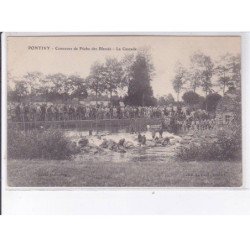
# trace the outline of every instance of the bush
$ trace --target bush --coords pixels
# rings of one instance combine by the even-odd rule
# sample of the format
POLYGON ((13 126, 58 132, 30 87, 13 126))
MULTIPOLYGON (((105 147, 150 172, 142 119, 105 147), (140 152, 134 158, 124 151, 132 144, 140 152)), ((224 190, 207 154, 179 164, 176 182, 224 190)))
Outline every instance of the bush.
POLYGON ((228 130, 218 131, 213 139, 209 138, 205 140, 202 138, 198 138, 199 142, 195 141, 196 142, 191 142, 187 145, 181 146, 177 153, 177 158, 188 161, 196 160, 199 161, 204 160, 208 161, 217 160, 240 160, 241 158, 242 146, 241 148, 242 143, 241 138, 241 128, 232 128, 228 130))
POLYGON ((223 97, 217 93, 211 93, 210 95, 209 93, 203 103, 203 109, 205 109, 207 111, 211 112, 215 112, 217 105, 221 99, 223 97))
POLYGON ((189 92, 185 92, 182 97, 183 100, 185 104, 190 105, 194 105, 199 103, 200 99, 201 96, 200 96, 196 93, 192 91, 187 91, 189 92))
POLYGON ((73 145, 65 136, 63 132, 59 130, 33 130, 28 132, 16 130, 12 130, 8 129, 8 157, 15 159, 35 159, 39 158, 48 159, 54 159, 58 160, 63 159, 69 159, 72 155, 77 153, 78 151, 77 147, 73 145))

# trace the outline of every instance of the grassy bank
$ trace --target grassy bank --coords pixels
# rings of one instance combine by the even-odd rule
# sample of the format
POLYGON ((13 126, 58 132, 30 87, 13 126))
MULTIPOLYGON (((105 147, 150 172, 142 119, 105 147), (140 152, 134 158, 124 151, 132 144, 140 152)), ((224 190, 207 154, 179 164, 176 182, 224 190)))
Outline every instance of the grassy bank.
POLYGON ((54 187, 58 186, 77 187, 115 187, 119 186, 124 187, 141 187, 145 186, 158 187, 197 187, 201 186, 214 187, 241 186, 241 162, 212 161, 208 162, 184 162, 171 160, 167 163, 159 162, 139 162, 136 164, 127 162, 125 163, 103 162, 80 162, 64 160, 63 161, 47 160, 8 160, 8 186, 31 187, 54 187))

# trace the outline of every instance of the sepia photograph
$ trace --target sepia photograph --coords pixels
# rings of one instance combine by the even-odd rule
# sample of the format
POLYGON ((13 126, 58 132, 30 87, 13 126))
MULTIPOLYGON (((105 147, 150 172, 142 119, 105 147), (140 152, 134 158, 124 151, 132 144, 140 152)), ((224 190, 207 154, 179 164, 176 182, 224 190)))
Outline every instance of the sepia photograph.
POLYGON ((39 36, 16 36, 8 35, 6 39, 7 103, 7 183, 8 187, 136 187, 242 187, 242 118, 241 89, 241 36, 231 36, 111 35, 39 36))

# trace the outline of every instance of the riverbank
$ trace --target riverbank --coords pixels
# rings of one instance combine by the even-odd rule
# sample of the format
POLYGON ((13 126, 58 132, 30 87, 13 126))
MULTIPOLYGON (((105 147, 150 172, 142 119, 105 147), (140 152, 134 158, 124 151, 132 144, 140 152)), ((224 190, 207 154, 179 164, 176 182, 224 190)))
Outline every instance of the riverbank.
POLYGON ((137 162, 136 164, 132 162, 113 162, 105 161, 101 162, 91 161, 71 161, 65 160, 61 161, 51 160, 8 160, 8 185, 12 187, 237 187, 241 186, 242 172, 242 166, 241 162, 236 162, 214 161, 206 162, 202 161, 198 162, 183 162, 170 159, 165 162, 150 161, 152 162, 137 162))

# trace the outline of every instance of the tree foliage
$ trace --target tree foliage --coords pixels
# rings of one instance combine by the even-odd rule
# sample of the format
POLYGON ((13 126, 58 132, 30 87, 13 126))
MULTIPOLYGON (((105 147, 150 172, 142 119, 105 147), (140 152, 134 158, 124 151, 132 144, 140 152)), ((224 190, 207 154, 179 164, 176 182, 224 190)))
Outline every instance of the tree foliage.
POLYGON ((71 87, 71 92, 70 96, 73 98, 77 98, 82 99, 86 98, 88 95, 87 88, 87 84, 85 80, 86 79, 84 79, 78 75, 74 74, 76 75, 70 75, 67 80, 67 85, 68 83, 71 87))
MULTIPOLYGON (((90 95, 94 94, 96 98, 102 95, 109 95, 111 101, 118 94, 120 99, 123 98, 125 103, 129 105, 144 106, 150 106, 154 105, 158 102, 159 105, 168 105, 174 102, 173 96, 163 96, 157 100, 153 97, 152 80, 155 72, 150 53, 147 49, 142 49, 134 53, 128 53, 119 60, 112 57, 106 58, 104 62, 96 62, 92 64, 89 74, 85 79, 76 74, 68 75, 60 73, 45 75, 39 72, 29 72, 20 78, 14 78, 8 73, 8 81, 12 83, 12 87, 8 86, 8 100, 20 102, 32 96, 40 96, 47 101, 52 101, 56 99, 64 100, 69 100, 74 98, 83 99, 90 95)), ((172 86, 177 95, 177 103, 181 94, 186 91, 182 98, 185 102, 190 104, 198 103, 197 93, 202 94, 206 108, 213 110, 213 100, 215 104, 219 96, 213 93, 220 92, 224 93, 232 87, 239 89, 241 82, 241 59, 239 55, 226 54, 220 57, 218 61, 213 61, 211 57, 201 52, 196 52, 190 56, 189 64, 184 66, 178 62, 175 67, 172 86)), ((201 95, 198 102, 202 102, 201 95)))
POLYGON ((114 93, 117 94, 117 91, 124 86, 123 77, 123 69, 121 63, 115 58, 107 58, 104 67, 104 84, 105 90, 110 96, 111 99, 112 97, 113 92, 114 93))
POLYGON ((9 100, 13 101, 17 101, 20 102, 29 94, 29 90, 28 86, 25 81, 21 80, 16 80, 15 83, 16 84, 14 90, 9 89, 8 94, 8 96, 9 100))
POLYGON ((212 86, 212 82, 211 80, 213 73, 213 68, 214 66, 212 61, 210 57, 200 52, 197 52, 192 55, 190 59, 191 63, 191 66, 189 75, 189 79, 190 87, 193 91, 194 92, 196 92, 197 88, 201 87, 205 94, 205 97, 210 91, 212 86))
POLYGON ((182 97, 183 100, 185 104, 190 105, 194 105, 199 103, 200 101, 200 96, 196 93, 192 91, 187 91, 189 92, 185 92, 182 97))
POLYGON ((104 81, 105 73, 105 67, 103 64, 96 62, 91 66, 90 73, 90 74, 87 79, 88 87, 91 92, 95 94, 97 100, 98 95, 100 95, 105 89, 105 79, 104 81))
POLYGON ((241 83, 241 65, 240 56, 238 55, 234 56, 230 54, 226 54, 222 56, 221 56, 219 60, 216 63, 215 72, 216 74, 217 86, 222 90, 223 96, 224 94, 228 88, 232 87, 236 87, 236 88, 240 87, 241 83))
POLYGON ((153 95, 153 91, 151 86, 151 82, 154 70, 153 65, 151 61, 151 59, 148 53, 144 51, 140 51, 136 56, 134 61, 131 66, 128 70, 128 91, 127 95, 125 99, 126 104, 138 106, 150 106, 155 105, 156 101, 156 100, 153 95))
POLYGON ((158 98, 157 103, 159 106, 167 106, 173 104, 174 104, 175 101, 173 95, 171 94, 167 94, 169 95, 165 95, 158 98))
POLYGON ((186 69, 181 65, 183 64, 177 63, 176 67, 175 68, 175 76, 172 82, 173 87, 175 91, 177 94, 177 103, 179 100, 179 96, 183 89, 185 84, 186 84, 187 80, 187 73, 186 69))
POLYGON ((218 103, 221 100, 222 96, 220 94, 216 93, 210 93, 212 94, 208 94, 204 102, 203 107, 205 109, 208 111, 213 112, 215 111, 218 103))

